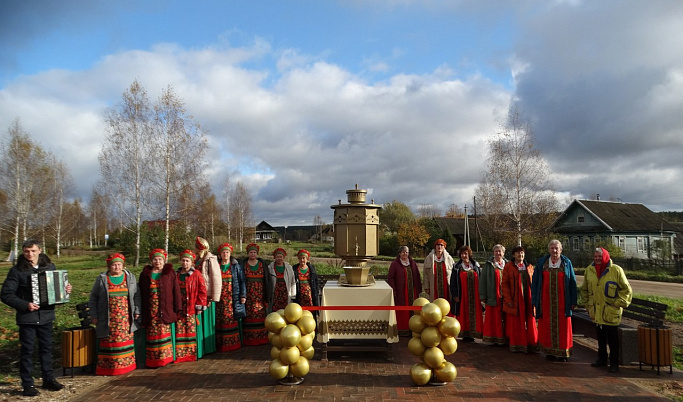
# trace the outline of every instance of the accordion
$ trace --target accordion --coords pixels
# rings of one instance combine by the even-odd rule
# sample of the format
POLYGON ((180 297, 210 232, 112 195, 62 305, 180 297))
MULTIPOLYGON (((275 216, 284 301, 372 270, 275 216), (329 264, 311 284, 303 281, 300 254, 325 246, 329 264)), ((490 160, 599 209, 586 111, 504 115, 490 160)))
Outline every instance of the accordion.
POLYGON ((66 270, 50 270, 31 274, 32 302, 40 306, 52 305, 57 304, 61 304, 69 302, 69 295, 65 289, 68 284, 68 274, 66 270))

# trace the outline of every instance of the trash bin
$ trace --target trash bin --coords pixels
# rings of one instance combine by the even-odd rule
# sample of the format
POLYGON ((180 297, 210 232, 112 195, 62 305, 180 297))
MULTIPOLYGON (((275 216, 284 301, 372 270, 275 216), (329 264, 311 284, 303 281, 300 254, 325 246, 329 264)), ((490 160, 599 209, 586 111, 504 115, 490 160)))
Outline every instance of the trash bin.
POLYGON ((641 371, 643 363, 652 365, 654 367, 656 364, 658 373, 661 366, 670 366, 670 373, 672 373, 673 353, 671 329, 666 327, 655 327, 643 325, 638 327, 638 353, 641 371))

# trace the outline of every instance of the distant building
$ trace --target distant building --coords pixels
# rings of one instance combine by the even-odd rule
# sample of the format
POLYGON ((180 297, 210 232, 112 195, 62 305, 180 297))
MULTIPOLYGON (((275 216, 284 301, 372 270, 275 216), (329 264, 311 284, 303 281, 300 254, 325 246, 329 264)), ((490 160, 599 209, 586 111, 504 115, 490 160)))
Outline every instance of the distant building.
POLYGON ((255 228, 254 239, 255 242, 260 242, 275 243, 279 242, 279 236, 277 230, 265 221, 261 221, 255 228))
POLYGON ((598 244, 606 240, 620 247, 627 258, 662 258, 659 254, 663 248, 668 248, 673 256, 676 236, 678 229, 642 204, 587 200, 574 200, 554 222, 550 230, 568 237, 568 244, 563 244, 565 252, 589 252, 598 244))

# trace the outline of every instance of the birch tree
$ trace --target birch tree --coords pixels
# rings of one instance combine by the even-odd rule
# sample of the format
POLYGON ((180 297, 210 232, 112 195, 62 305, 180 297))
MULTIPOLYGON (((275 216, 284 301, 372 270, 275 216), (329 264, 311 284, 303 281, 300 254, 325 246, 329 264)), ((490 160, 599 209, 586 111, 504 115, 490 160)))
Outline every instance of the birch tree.
POLYGON ((543 218, 558 208, 552 185, 550 168, 540 152, 535 146, 533 128, 514 106, 509 110, 507 120, 488 143, 487 170, 482 173, 482 179, 476 193, 484 216, 488 220, 489 226, 502 232, 513 232, 516 244, 521 245, 523 233, 543 230, 546 222, 543 218), (505 228, 511 222, 513 228, 505 228))
POLYGON ((150 179, 154 172, 149 167, 149 156, 152 152, 152 112, 146 91, 136 79, 123 94, 122 102, 117 106, 106 111, 106 125, 105 138, 99 160, 102 178, 102 185, 106 192, 111 198, 112 203, 122 214, 129 224, 126 229, 134 231, 135 236, 135 266, 139 265, 140 257, 140 235, 143 215, 149 206, 150 200, 150 179))
POLYGON ((6 197, 6 208, 11 217, 11 227, 3 228, 10 232, 14 240, 13 254, 18 257, 19 243, 28 237, 28 219, 32 206, 33 198, 39 189, 34 188, 41 177, 38 173, 45 165, 46 154, 41 147, 33 143, 28 132, 24 130, 18 117, 13 122, 8 129, 4 150, 0 164, 0 185, 6 197))
POLYGON ((186 182, 193 183, 200 180, 202 172, 206 166, 205 148, 207 143, 206 138, 199 125, 193 121, 193 117, 187 114, 184 103, 169 85, 163 92, 154 107, 154 156, 151 160, 152 169, 159 174, 154 176, 155 187, 163 197, 165 229, 165 249, 168 253, 170 230, 170 221, 175 212, 173 208, 174 202, 173 195, 179 193, 181 183, 186 182))
POLYGON ((251 194, 244 184, 240 180, 236 183, 231 204, 234 218, 232 219, 236 227, 241 252, 243 249, 243 242, 245 239, 246 235, 252 233, 248 228, 253 227, 252 216, 251 194))

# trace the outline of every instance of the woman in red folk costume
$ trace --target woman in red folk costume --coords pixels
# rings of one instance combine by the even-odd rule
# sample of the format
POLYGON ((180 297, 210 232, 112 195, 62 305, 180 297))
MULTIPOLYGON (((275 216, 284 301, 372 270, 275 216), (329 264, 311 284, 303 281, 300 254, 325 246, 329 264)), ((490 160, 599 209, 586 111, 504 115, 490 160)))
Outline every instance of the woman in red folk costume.
MULTIPOLYGON (((318 293, 318 280, 315 267, 309 262, 310 256, 310 252, 304 249, 298 251, 297 256, 299 263, 294 266, 293 269, 296 282, 296 292, 295 301, 302 306, 319 306, 318 293)), ((317 315, 317 311, 312 314, 317 315)))
POLYGON ((175 342, 176 362, 197 361, 198 355, 197 320, 195 315, 206 309, 207 299, 207 293, 204 278, 193 266, 196 255, 190 250, 185 250, 179 254, 181 266, 177 272, 182 300, 182 312, 176 324, 175 342))
POLYGON ((209 244, 207 240, 197 236, 195 244, 195 253, 197 257, 195 264, 195 268, 203 274, 207 290, 207 308, 199 314, 198 341, 198 357, 200 358, 206 354, 212 353, 216 351, 216 311, 215 302, 220 301, 222 282, 220 268, 217 257, 209 251, 209 244))
POLYGON ((96 375, 121 375, 136 369, 136 365, 134 345, 134 332, 138 327, 137 322, 140 316, 140 297, 135 276, 124 268, 125 257, 119 253, 115 253, 107 258, 108 271, 98 276, 90 294, 89 307, 92 322, 96 327, 96 332, 99 343, 96 375))
POLYGON ((271 282, 274 281, 275 285, 270 291, 268 298, 269 311, 276 311, 285 308, 296 296, 296 283, 292 267, 289 263, 284 260, 286 256, 286 251, 282 248, 277 248, 273 253, 275 261, 270 263, 268 267, 271 282))
POLYGON ((142 323, 145 329, 145 365, 152 368, 165 366, 174 360, 172 342, 171 324, 176 323, 178 315, 182 312, 182 301, 177 276, 171 264, 165 263, 167 255, 164 249, 153 249, 149 255, 151 264, 144 267, 139 279, 142 311, 142 323))
POLYGON ((425 259, 423 271, 423 289, 429 296, 429 300, 433 301, 438 298, 443 298, 450 301, 449 288, 451 273, 454 264, 454 260, 446 250, 447 243, 442 239, 437 239, 434 245, 434 248, 425 259))
POLYGON ((479 296, 479 282, 480 268, 478 263, 471 258, 472 254, 472 249, 468 246, 462 246, 459 251, 460 260, 454 266, 450 283, 450 288, 452 296, 452 304, 453 311, 461 326, 460 336, 462 337, 464 342, 474 342, 474 338, 482 338, 483 319, 482 314, 482 307, 479 296))
POLYGON ((246 289, 246 279, 243 271, 236 259, 232 258, 233 246, 227 242, 219 246, 217 251, 220 258, 220 264, 222 279, 221 298, 216 304, 216 317, 217 347, 218 351, 223 352, 237 349, 241 347, 241 342, 239 328, 239 320, 245 317, 246 289))
POLYGON ((525 261, 525 250, 521 245, 512 249, 513 260, 507 262, 504 268, 502 285, 503 303, 503 309, 506 314, 505 328, 511 351, 525 353, 538 351, 538 333, 532 307, 531 294, 531 280, 534 269, 533 265, 529 264, 525 261))
POLYGON ((504 257, 505 247, 500 244, 496 244, 493 248, 494 255, 492 259, 486 262, 484 266, 481 270, 479 281, 479 296, 481 301, 485 304, 485 308, 483 328, 483 341, 492 343, 494 345, 506 345, 507 341, 504 328, 504 318, 502 304, 502 297, 501 288, 504 267, 507 262, 504 257))
POLYGON ((246 310, 246 317, 244 325, 243 340, 243 345, 260 345, 268 343, 268 332, 265 326, 265 318, 267 314, 267 297, 274 286, 274 278, 268 276, 267 267, 262 259, 258 257, 259 245, 252 243, 247 246, 248 257, 245 261, 244 266, 247 287, 246 310))
POLYGON ((571 319, 573 309, 577 303, 577 288, 576 279, 572 263, 566 256, 562 255, 562 243, 558 240, 551 240, 548 246, 549 254, 540 259, 535 267, 532 279, 532 302, 538 324, 539 347, 548 360, 554 360, 566 362, 571 354, 573 346, 573 337, 571 319))
MULTIPOLYGON (((422 291, 421 279, 419 269, 415 262, 409 255, 409 249, 406 245, 399 248, 399 254, 395 260, 391 263, 388 274, 388 284, 393 290, 394 300, 395 306, 412 306, 414 300, 417 299, 422 291)), ((408 324, 411 315, 409 311, 396 311, 397 324, 398 330, 409 330, 408 324)))

